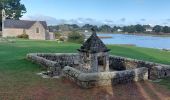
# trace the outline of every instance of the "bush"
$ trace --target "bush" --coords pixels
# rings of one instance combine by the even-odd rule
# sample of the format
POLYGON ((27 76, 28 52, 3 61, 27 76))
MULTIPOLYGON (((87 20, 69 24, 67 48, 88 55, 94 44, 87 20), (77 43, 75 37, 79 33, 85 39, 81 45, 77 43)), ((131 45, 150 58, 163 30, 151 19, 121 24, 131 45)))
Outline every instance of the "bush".
POLYGON ((62 34, 58 32, 54 32, 56 39, 60 39, 61 35, 62 34))
POLYGON ((65 41, 65 38, 60 36, 59 41, 65 41))
POLYGON ((83 43, 84 42, 84 38, 85 36, 84 35, 79 33, 79 32, 74 31, 68 34, 68 40, 69 42, 78 43, 83 43))
POLYGON ((19 38, 29 39, 28 38, 30 37, 26 34, 22 34, 20 35, 16 36, 19 38))
POLYGON ((25 30, 23 30, 23 34, 17 36, 18 38, 22 38, 27 39, 30 37, 27 35, 25 30))

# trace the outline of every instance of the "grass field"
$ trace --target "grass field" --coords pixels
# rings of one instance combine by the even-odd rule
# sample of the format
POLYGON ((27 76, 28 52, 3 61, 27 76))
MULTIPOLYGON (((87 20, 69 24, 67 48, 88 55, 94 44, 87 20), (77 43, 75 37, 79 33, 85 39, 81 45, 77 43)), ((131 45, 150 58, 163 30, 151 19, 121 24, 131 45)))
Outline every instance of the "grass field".
MULTIPOLYGON (((124 99, 122 100, 130 99, 128 100, 136 99, 134 100, 144 99, 149 98, 147 99, 162 100, 158 98, 162 97, 160 96, 166 97, 170 97, 170 78, 163 79, 160 83, 154 83, 148 82, 140 83, 134 83, 133 87, 135 88, 134 91, 128 93, 132 93, 128 95, 124 92, 129 88, 127 85, 122 85, 115 87, 106 87, 107 89, 102 88, 98 88, 89 90, 81 89, 72 83, 66 80, 62 79, 43 79, 39 76, 36 75, 36 73, 41 72, 42 68, 39 66, 30 62, 25 59, 27 53, 35 53, 39 52, 48 53, 75 53, 80 46, 79 44, 67 43, 59 43, 52 41, 44 41, 22 40, 18 40, 18 39, 13 42, 15 43, 5 42, 0 42, 0 100, 69 100, 71 99, 76 100, 89 99, 98 99, 98 97, 104 98, 104 99, 109 97, 114 98, 118 98, 115 100, 124 99), (137 95, 133 94, 134 92, 141 93, 141 98, 137 95), (150 87, 152 91, 146 90, 150 87), (142 95, 147 97, 144 98, 143 99, 142 95), (145 96, 147 92, 148 96, 145 96), (125 98, 122 97, 127 97, 125 98)), ((111 49, 111 54, 121 56, 143 60, 153 61, 159 63, 170 64, 170 52, 162 51, 154 49, 143 48, 128 46, 110 45, 107 47, 111 49)))

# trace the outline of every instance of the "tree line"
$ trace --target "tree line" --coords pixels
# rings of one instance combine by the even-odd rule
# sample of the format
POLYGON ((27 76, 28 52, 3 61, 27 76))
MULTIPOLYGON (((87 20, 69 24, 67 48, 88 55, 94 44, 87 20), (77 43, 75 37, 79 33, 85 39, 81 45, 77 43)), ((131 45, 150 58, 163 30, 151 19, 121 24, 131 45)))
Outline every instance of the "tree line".
POLYGON ((152 27, 153 26, 147 25, 141 25, 139 24, 135 25, 121 26, 123 27, 118 26, 114 26, 112 27, 108 25, 104 25, 98 26, 94 25, 86 24, 82 26, 81 26, 74 24, 65 24, 61 25, 49 26, 49 30, 51 31, 55 31, 53 32, 58 31, 90 31, 92 27, 96 29, 97 32, 110 33, 118 32, 127 33, 156 33, 154 34, 161 33, 170 33, 170 27, 168 26, 164 26, 156 25, 152 27))

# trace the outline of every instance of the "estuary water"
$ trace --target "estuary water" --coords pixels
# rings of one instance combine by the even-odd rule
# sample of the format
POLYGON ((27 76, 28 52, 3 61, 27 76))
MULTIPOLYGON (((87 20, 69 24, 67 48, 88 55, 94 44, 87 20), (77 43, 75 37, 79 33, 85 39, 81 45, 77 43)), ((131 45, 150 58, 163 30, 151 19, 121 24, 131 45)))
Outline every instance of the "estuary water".
POLYGON ((103 33, 105 34, 98 34, 98 36, 108 36, 112 38, 103 38, 102 41, 106 44, 123 44, 134 45, 140 47, 152 48, 161 49, 170 49, 170 37, 153 36, 140 35, 136 35, 122 34, 109 34, 103 33))

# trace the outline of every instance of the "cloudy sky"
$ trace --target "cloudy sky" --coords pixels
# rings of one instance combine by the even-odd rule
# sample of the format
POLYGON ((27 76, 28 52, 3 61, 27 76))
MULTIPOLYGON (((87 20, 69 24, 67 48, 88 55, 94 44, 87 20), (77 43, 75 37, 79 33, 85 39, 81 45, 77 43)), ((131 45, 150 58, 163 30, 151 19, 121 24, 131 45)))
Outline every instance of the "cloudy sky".
POLYGON ((77 24, 82 25, 87 23, 91 24, 100 25, 104 24, 115 25, 119 25, 140 24, 149 24, 154 25, 158 24, 163 25, 170 25, 170 0, 21 0, 24 5, 25 3, 25 5, 27 9, 27 13, 21 18, 23 19, 36 20, 46 20, 49 25, 62 24, 77 24))

